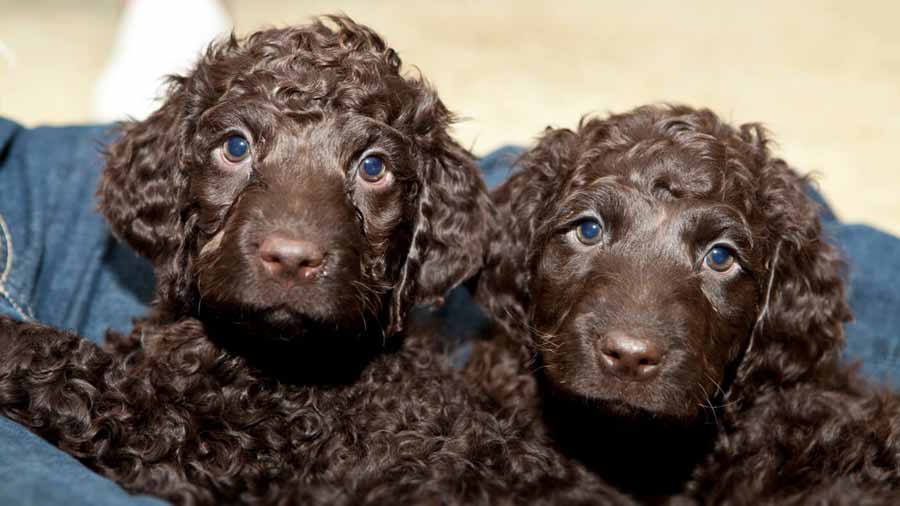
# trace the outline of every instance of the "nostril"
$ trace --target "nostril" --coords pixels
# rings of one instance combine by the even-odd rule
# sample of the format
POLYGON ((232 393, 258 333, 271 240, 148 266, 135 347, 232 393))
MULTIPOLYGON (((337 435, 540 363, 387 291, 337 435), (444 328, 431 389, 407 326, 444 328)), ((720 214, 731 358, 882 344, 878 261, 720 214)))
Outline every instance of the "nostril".
POLYGON ((300 265, 306 267, 317 267, 321 266, 324 260, 324 255, 318 255, 314 256, 311 256, 308 258, 301 260, 300 265))
POLYGON ((283 262, 281 258, 277 251, 267 250, 261 250, 260 255, 263 261, 267 263, 279 264, 283 262))

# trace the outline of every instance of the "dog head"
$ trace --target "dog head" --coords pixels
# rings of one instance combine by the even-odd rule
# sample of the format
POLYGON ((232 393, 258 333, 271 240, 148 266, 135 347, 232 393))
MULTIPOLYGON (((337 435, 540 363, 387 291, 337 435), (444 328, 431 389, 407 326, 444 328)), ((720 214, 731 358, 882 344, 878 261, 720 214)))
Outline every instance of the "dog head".
POLYGON ((806 180, 768 152, 763 130, 755 124, 733 129, 709 111, 677 107, 645 107, 626 114, 584 121, 576 131, 550 130, 520 162, 521 171, 496 192, 496 201, 506 219, 503 260, 483 275, 482 298, 512 334, 527 336, 527 345, 538 355, 542 374, 553 387, 578 398, 593 400, 606 410, 629 417, 641 413, 679 420, 694 420, 729 390, 775 383, 784 384, 811 377, 823 363, 835 361, 842 341, 842 322, 849 318, 838 255, 822 238, 816 205, 805 195, 806 180))
POLYGON ((123 125, 120 138, 108 148, 108 165, 99 189, 100 207, 117 235, 155 264, 159 307, 171 313, 224 318, 284 337, 302 334, 304 329, 321 327, 356 332, 375 325, 388 335, 401 329, 406 312, 413 304, 438 302, 444 293, 480 268, 489 202, 471 156, 449 137, 450 113, 423 79, 401 76, 399 58, 375 32, 343 16, 305 26, 261 31, 241 40, 233 38, 212 45, 189 75, 172 78, 166 103, 146 120, 123 125))

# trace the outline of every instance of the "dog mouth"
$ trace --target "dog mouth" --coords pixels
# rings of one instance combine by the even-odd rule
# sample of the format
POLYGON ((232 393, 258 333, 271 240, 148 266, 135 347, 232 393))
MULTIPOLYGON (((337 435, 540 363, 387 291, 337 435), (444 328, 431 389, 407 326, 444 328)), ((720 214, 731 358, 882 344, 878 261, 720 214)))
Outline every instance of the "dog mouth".
POLYGON ((306 333, 305 328, 328 329, 332 332, 355 332, 361 327, 369 326, 385 303, 382 291, 369 286, 359 266, 359 253, 352 249, 331 246, 330 251, 321 251, 315 245, 271 235, 268 245, 252 241, 244 243, 228 234, 226 229, 211 237, 202 247, 194 265, 194 275, 196 292, 195 311, 200 319, 215 318, 243 325, 251 321, 270 333, 285 335, 292 333, 306 333))
POLYGON ((316 334, 356 334, 369 327, 377 326, 378 309, 384 302, 367 291, 363 292, 355 288, 356 284, 344 276, 330 276, 326 279, 304 284, 290 284, 271 282, 259 279, 254 272, 218 268, 205 270, 202 265, 197 275, 195 313, 202 320, 214 320, 219 325, 228 324, 249 337, 273 337, 279 340, 288 340, 316 334), (363 295, 369 296, 364 301, 363 295))
POLYGON ((627 428, 634 424, 650 428, 681 427, 693 425, 698 419, 699 409, 685 409, 688 404, 697 407, 695 403, 679 403, 670 398, 666 399, 669 403, 659 402, 656 392, 641 398, 608 391, 587 393, 562 386, 552 381, 545 382, 544 391, 547 400, 545 409, 559 413, 566 413, 565 417, 569 418, 577 412, 578 424, 624 424, 627 428))
POLYGON ((668 381, 666 374, 649 382, 626 381, 600 371, 589 371, 585 370, 560 372, 553 364, 545 364, 543 377, 544 383, 550 394, 579 403, 604 416, 625 420, 643 418, 680 420, 682 422, 689 422, 702 417, 704 403, 699 394, 684 386, 668 381))
POLYGON ((218 334, 228 334, 229 338, 241 339, 253 341, 290 342, 315 342, 325 340, 339 341, 345 338, 357 339, 371 326, 378 323, 348 320, 338 320, 333 317, 321 318, 299 309, 290 304, 283 303, 262 307, 248 307, 238 303, 205 304, 201 311, 201 318, 209 327, 217 329, 218 334))

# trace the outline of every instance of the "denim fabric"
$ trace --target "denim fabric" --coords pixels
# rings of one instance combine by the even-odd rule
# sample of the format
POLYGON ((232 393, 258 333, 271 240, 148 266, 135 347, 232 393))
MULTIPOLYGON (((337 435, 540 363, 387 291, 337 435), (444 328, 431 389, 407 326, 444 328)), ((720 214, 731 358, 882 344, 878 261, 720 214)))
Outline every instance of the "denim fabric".
MULTIPOLYGON (((106 138, 104 128, 86 127, 24 129, 0 117, 0 314, 8 314, 21 319, 32 319, 70 329, 99 342, 107 326, 127 332, 133 316, 142 313, 152 289, 153 275, 147 264, 112 239, 103 220, 95 211, 93 197, 100 168, 100 142, 106 138)), ((92 472, 77 461, 8 419, 0 417, 0 505, 143 505, 162 505, 166 503, 157 499, 129 495, 116 484, 92 472)))
POLYGON ((131 325, 131 318, 143 312, 152 292, 153 276, 148 264, 112 238, 103 218, 96 212, 94 194, 101 167, 101 143, 108 140, 107 127, 77 127, 25 129, 0 117, 0 267, 0 312, 21 318, 38 320, 61 328, 73 329, 99 343, 107 327, 127 332, 131 325))
POLYGON ((92 472, 76 460, 6 418, 0 416, 0 504, 8 506, 44 506, 55 505, 78 506, 161 506, 168 503, 158 499, 145 496, 131 496, 116 484, 92 472))
POLYGON ((825 228, 832 240, 844 253, 849 262, 848 269, 849 282, 848 287, 850 304, 855 320, 846 326, 846 340, 845 357, 852 361, 861 361, 862 372, 874 380, 900 386, 900 239, 865 225, 847 225, 834 221, 826 223, 825 228))
MULTIPOLYGON (((128 331, 132 318, 143 313, 152 291, 153 274, 146 262, 112 239, 107 226, 95 210, 94 193, 101 167, 100 150, 102 142, 108 141, 108 127, 78 127, 25 129, 0 117, 0 313, 71 329, 99 343, 106 328, 128 331)), ((876 379, 885 379, 900 385, 900 240, 869 227, 839 224, 825 205, 822 212, 828 232, 850 257, 850 301, 857 319, 847 327, 849 358, 864 360, 863 370, 876 379)), ((45 506, 50 504, 125 505, 165 504, 158 500, 127 495, 117 485, 94 474, 79 463, 9 420, 0 417, 0 504, 45 506)), ((439 310, 450 338, 446 346, 460 366, 469 357, 468 339, 488 322, 463 288, 452 291, 445 306, 439 310)), ((481 162, 487 183, 493 187, 508 177, 521 148, 505 147, 485 157, 481 162)), ((825 204, 812 189, 812 196, 825 204)))

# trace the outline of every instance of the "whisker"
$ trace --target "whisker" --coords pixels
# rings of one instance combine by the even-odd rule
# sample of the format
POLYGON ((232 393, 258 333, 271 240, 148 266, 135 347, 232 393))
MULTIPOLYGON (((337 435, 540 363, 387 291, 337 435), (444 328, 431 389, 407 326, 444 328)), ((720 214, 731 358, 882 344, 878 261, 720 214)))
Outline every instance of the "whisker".
POLYGON ((708 407, 713 416, 714 422, 717 427, 721 428, 716 412, 716 407, 712 403, 706 390, 700 382, 695 383, 700 389, 703 393, 703 397, 704 401, 698 404, 700 407, 706 409, 708 407))

